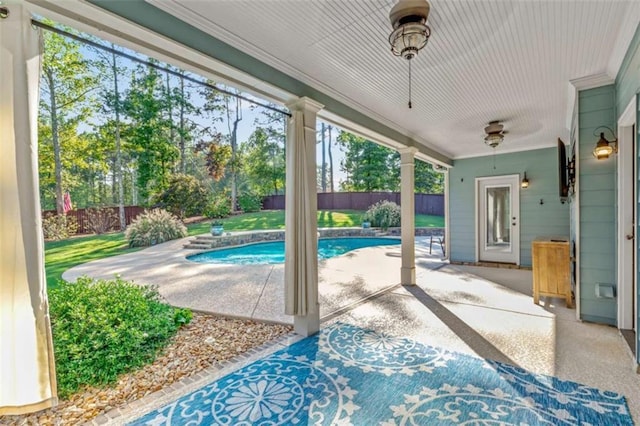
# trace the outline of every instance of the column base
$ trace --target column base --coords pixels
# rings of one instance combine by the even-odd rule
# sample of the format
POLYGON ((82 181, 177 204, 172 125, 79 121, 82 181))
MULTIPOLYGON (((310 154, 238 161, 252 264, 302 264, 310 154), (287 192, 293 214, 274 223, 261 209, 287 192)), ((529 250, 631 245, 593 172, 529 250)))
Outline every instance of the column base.
POLYGON ((401 270, 401 284, 411 286, 416 285, 416 272, 415 267, 402 267, 401 270))
POLYGON ((294 330, 296 334, 306 337, 310 336, 319 332, 320 327, 319 310, 319 305, 314 312, 304 316, 294 316, 294 330))

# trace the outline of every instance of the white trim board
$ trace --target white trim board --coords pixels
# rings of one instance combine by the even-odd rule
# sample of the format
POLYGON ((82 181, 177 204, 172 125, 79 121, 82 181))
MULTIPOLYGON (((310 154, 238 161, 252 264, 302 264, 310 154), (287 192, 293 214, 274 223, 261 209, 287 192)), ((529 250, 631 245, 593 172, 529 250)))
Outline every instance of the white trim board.
POLYGON ((637 237, 635 229, 634 206, 637 206, 637 196, 634 190, 634 184, 637 185, 637 176, 632 159, 635 153, 633 127, 636 120, 636 98, 635 95, 619 119, 617 131, 619 140, 618 144, 617 197, 618 201, 617 220, 617 239, 618 243, 617 252, 617 324, 619 329, 632 329, 634 322, 635 313, 633 299, 633 284, 635 280, 637 255, 636 251, 637 237), (627 240, 629 235, 635 236, 632 241, 627 240))

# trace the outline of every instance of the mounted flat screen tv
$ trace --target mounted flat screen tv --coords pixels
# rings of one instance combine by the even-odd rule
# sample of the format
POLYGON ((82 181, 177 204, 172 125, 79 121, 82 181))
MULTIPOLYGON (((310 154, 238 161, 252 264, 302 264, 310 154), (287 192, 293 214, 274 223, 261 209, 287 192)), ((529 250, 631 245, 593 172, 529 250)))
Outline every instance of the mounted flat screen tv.
POLYGON ((567 167, 566 148, 564 143, 559 137, 557 141, 558 161, 559 192, 560 201, 563 203, 567 201, 569 193, 568 178, 567 167))

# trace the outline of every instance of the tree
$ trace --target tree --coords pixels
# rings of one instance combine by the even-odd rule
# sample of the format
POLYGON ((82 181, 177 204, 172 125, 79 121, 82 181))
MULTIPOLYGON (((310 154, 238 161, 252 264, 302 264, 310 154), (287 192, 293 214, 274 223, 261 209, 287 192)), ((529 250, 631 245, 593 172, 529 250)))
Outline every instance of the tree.
POLYGON ((318 186, 322 192, 327 192, 328 188, 332 192, 334 192, 334 169, 332 145, 333 130, 333 126, 327 124, 321 121, 320 139, 321 149, 321 161, 318 180, 318 186), (327 157, 328 155, 329 162, 327 163, 327 157))
POLYGON ((231 148, 231 158, 229 163, 231 170, 230 176, 231 180, 231 204, 232 212, 236 210, 238 190, 238 174, 239 166, 238 149, 237 132, 239 123, 242 119, 241 99, 237 97, 232 101, 230 94, 223 97, 226 107, 226 113, 229 139, 231 148), (233 111, 231 105, 235 105, 233 111))
MULTIPOLYGON (((202 109, 206 113, 212 118, 212 126, 205 130, 212 136, 220 133, 215 125, 225 123, 227 132, 226 138, 231 150, 231 155, 226 165, 229 170, 225 173, 228 177, 228 183, 231 191, 231 207, 232 211, 236 210, 238 187, 239 182, 238 175, 240 168, 240 163, 237 135, 238 126, 242 118, 241 99, 232 95, 223 93, 205 85, 200 93, 205 99, 202 109)), ((209 85, 213 87, 214 83, 210 81, 209 85)))
POLYGON ((69 169, 73 175, 80 179, 82 183, 76 190, 74 199, 77 206, 91 206, 111 204, 113 195, 107 186, 109 173, 112 168, 113 151, 112 136, 114 132, 113 121, 109 122, 90 133, 82 134, 88 140, 83 151, 82 163, 76 161, 69 169), (81 170, 78 169, 79 165, 83 167, 81 170))
POLYGON ((185 71, 177 69, 167 66, 167 69, 178 73, 177 80, 178 78, 177 87, 171 87, 170 72, 166 71, 166 84, 165 91, 168 119, 170 123, 170 129, 169 140, 178 147, 179 157, 177 171, 182 174, 186 173, 187 143, 194 139, 194 134, 198 127, 194 120, 190 119, 191 114, 199 114, 199 109, 195 107, 191 101, 191 92, 187 89, 191 88, 185 82, 185 71), (178 117, 177 124, 174 123, 174 107, 176 108, 178 117))
POLYGON ((332 147, 332 133, 333 127, 329 125, 327 129, 328 131, 328 143, 327 148, 329 160, 329 179, 331 193, 335 191, 334 180, 334 167, 332 147))
POLYGON ((52 209, 57 210, 57 200, 56 193, 58 188, 56 170, 60 170, 60 176, 62 180, 62 189, 72 191, 74 206, 79 207, 85 205, 88 199, 88 193, 87 186, 89 182, 88 175, 92 166, 91 161, 102 148, 91 143, 91 135, 78 132, 79 122, 75 120, 66 120, 63 125, 58 127, 58 135, 60 143, 58 168, 56 168, 56 162, 54 158, 54 147, 52 141, 52 135, 49 116, 43 113, 39 118, 38 128, 39 138, 39 168, 41 200, 43 209, 52 209))
POLYGON ((63 165, 63 155, 82 156, 84 150, 72 144, 79 140, 73 137, 77 132, 77 127, 79 122, 87 120, 91 112, 89 94, 97 87, 97 80, 91 71, 89 62, 81 55, 79 43, 53 32, 44 31, 44 54, 41 83, 40 119, 42 123, 41 145, 51 144, 51 148, 55 186, 56 211, 63 214, 63 193, 65 189, 63 165))
POLYGON ((216 182, 221 180, 224 176, 227 165, 231 158, 231 150, 230 146, 222 144, 222 135, 218 132, 211 141, 200 141, 195 147, 195 153, 204 153, 205 167, 208 175, 216 182))
POLYGON ((194 177, 182 174, 175 174, 170 177, 167 187, 164 191, 155 198, 156 203, 170 212, 180 218, 188 217, 202 214, 207 204, 208 198, 208 193, 206 188, 194 177))
MULTIPOLYGON (((286 180, 286 161, 285 148, 286 136, 285 132, 287 116, 280 112, 252 105, 252 111, 260 110, 254 121, 255 131, 246 143, 244 168, 251 190, 263 195, 277 195, 284 192, 286 180), (259 178, 260 173, 264 173, 264 178, 259 178)), ((274 107, 274 104, 269 104, 274 107)))
POLYGON ((115 51, 116 45, 111 43, 111 53, 100 49, 94 49, 98 59, 96 63, 100 73, 101 86, 100 95, 102 112, 111 117, 97 129, 107 139, 113 138, 113 154, 112 185, 113 201, 118 205, 120 230, 124 230, 126 226, 124 203, 124 192, 123 159, 121 131, 124 124, 122 118, 124 107, 120 92, 120 75, 124 72, 125 68, 119 65, 118 56, 115 51))
POLYGON ((284 148, 276 141, 269 137, 268 133, 263 127, 258 127, 254 131, 247 142, 244 147, 245 172, 249 180, 249 185, 253 193, 261 195, 278 195, 284 188, 286 176, 285 167, 284 148))
POLYGON ((343 171, 347 173, 347 177, 343 185, 343 190, 354 191, 396 191, 399 187, 399 175, 394 170, 398 171, 397 156, 394 156, 395 151, 347 132, 342 131, 336 140, 345 148, 345 157, 341 165, 343 171))
POLYGON ((419 193, 436 194, 440 194, 444 193, 444 174, 435 170, 431 164, 416 159, 415 164, 415 192, 419 193))
POLYGON ((170 141, 166 131, 172 124, 164 114, 166 110, 166 99, 164 95, 164 85, 159 71, 152 67, 145 67, 139 64, 132 74, 132 78, 124 100, 125 110, 130 123, 127 129, 127 137, 133 146, 137 163, 137 187, 145 203, 149 203, 151 195, 164 191, 168 183, 168 179, 179 155, 178 149, 170 141))
POLYGON ((325 142, 326 136, 326 131, 325 124, 323 121, 321 124, 321 172, 320 185, 322 192, 327 192, 327 165, 325 155, 326 157, 326 146, 325 142))
MULTIPOLYGON (((400 186, 400 156, 398 152, 349 133, 342 131, 338 137, 338 141, 345 150, 345 158, 342 164, 342 170, 347 173, 347 179, 342 185, 344 190, 355 191, 398 191, 400 186)), ((422 193, 442 194, 444 189, 444 181, 442 173, 436 172, 430 164, 416 159, 415 164, 415 192, 422 193)))

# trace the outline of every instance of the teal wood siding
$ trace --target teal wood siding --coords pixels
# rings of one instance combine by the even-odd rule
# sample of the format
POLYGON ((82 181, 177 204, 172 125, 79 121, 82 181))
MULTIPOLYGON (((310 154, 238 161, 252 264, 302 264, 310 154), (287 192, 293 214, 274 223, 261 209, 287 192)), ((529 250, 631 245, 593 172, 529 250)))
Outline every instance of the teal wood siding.
MULTIPOLYGON (((616 262, 616 166, 617 156, 612 156, 606 160, 596 160, 591 153, 599 137, 593 135, 598 126, 607 126, 614 130, 616 124, 615 101, 616 97, 614 84, 593 89, 584 90, 579 93, 578 119, 579 133, 579 219, 580 235, 577 247, 579 253, 581 318, 584 320, 615 325, 617 321, 617 298, 609 299, 597 298, 595 290, 598 283, 616 286, 617 279, 616 262)), ((614 137, 605 129, 605 136, 610 140, 614 137)))
POLYGON ((640 92, 640 25, 638 25, 633 39, 626 54, 616 78, 616 82, 617 112, 618 116, 623 113, 625 109, 636 94, 640 92))
POLYGON ((475 218, 475 178, 504 175, 519 174, 521 179, 525 170, 530 183, 529 188, 520 190, 520 260, 522 266, 531 266, 531 242, 536 236, 551 235, 569 236, 569 203, 562 204, 559 199, 558 189, 557 152, 556 148, 546 148, 522 152, 498 155, 495 158, 495 171, 493 156, 456 160, 450 172, 449 189, 450 241, 451 248, 450 255, 452 261, 465 262, 475 262, 476 227, 475 218))

